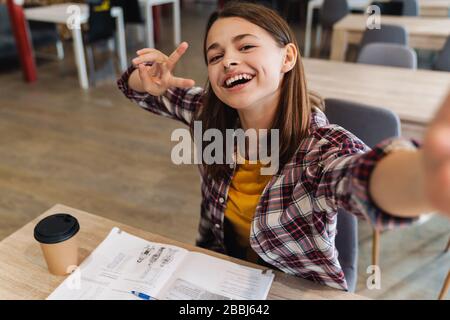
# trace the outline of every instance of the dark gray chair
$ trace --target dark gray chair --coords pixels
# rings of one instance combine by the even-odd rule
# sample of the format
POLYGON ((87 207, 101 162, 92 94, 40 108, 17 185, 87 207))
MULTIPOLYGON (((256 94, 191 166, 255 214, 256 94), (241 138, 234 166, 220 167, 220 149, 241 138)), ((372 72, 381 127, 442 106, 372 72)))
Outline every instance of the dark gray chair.
POLYGON ((403 4, 402 15, 405 16, 418 16, 419 14, 419 7, 418 0, 395 0, 392 2, 400 2, 403 4))
POLYGON ((143 24, 144 20, 142 16, 138 0, 112 0, 111 3, 111 7, 121 7, 123 11, 125 24, 143 24))
POLYGON ((381 15, 385 15, 402 16, 403 14, 403 2, 401 1, 388 1, 390 2, 382 1, 373 1, 371 4, 379 7, 381 15))
POLYGON ((433 66, 433 69, 440 71, 445 71, 450 72, 450 36, 449 36, 443 48, 439 53, 435 62, 433 66))
POLYGON ((367 29, 364 33, 360 44, 361 48, 370 43, 374 43, 378 42, 399 44, 407 46, 408 44, 408 36, 407 32, 405 28, 399 25, 381 24, 381 29, 367 29))
POLYGON ((324 0, 320 13, 320 21, 322 28, 327 29, 331 29, 336 22, 340 20, 344 17, 349 13, 349 8, 347 0, 324 0))
MULTIPOLYGON (((88 67, 90 75, 90 85, 95 86, 98 75, 95 58, 94 46, 100 47, 102 45, 113 43, 114 37, 115 26, 113 17, 111 15, 111 4, 104 0, 86 0, 89 7, 89 16, 88 23, 89 27, 86 33, 84 33, 84 40, 86 47, 86 54, 88 67)), ((110 58, 108 61, 110 67, 114 70, 114 66, 110 58)))
POLYGON ((337 234, 334 242, 338 252, 338 259, 345 276, 349 292, 355 292, 357 282, 358 262, 358 221, 356 217, 343 209, 338 209, 337 218, 337 234))
MULTIPOLYGON (((339 125, 354 134, 371 147, 387 138, 400 135, 400 121, 397 115, 388 110, 347 101, 335 99, 325 99, 325 113, 330 123, 339 125)), ((342 209, 338 209, 337 220, 337 232, 335 244, 339 254, 338 258, 345 275, 350 292, 354 292, 356 287, 357 279, 358 245, 357 218, 351 214, 342 209)), ((373 260, 374 264, 378 264, 378 252, 373 252, 373 260)), ((374 231, 374 239, 377 241, 379 235, 378 231, 374 231)), ((373 242, 374 248, 379 248, 378 243, 373 242)))
POLYGON ((331 38, 331 36, 333 25, 347 15, 350 11, 347 0, 324 0, 323 4, 320 11, 320 27, 317 32, 321 32, 323 29, 323 34, 319 48, 318 55, 320 55, 325 44, 329 42, 328 38, 331 38))
POLYGON ((357 61, 358 63, 396 67, 412 69, 417 69, 417 55, 415 51, 408 47, 403 45, 388 43, 372 43, 363 47, 358 57, 357 61))
POLYGON ((386 109, 348 101, 336 99, 325 99, 325 113, 330 123, 339 125, 354 134, 370 147, 373 147, 380 142, 388 138, 400 136, 401 130, 401 124, 398 116, 390 110, 386 109))

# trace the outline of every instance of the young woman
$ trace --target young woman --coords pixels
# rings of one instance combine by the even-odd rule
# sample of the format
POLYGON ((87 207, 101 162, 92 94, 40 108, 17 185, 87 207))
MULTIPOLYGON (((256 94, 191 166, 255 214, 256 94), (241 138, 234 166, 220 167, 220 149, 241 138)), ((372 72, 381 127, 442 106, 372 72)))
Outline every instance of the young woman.
MULTIPOLYGON (((227 129, 279 129, 279 170, 268 176, 261 174, 262 158, 255 163, 245 161, 241 164, 222 162, 199 165, 202 181, 201 216, 197 245, 248 260, 268 264, 285 272, 345 290, 347 286, 335 246, 337 208, 343 208, 358 216, 364 217, 378 229, 411 222, 421 213, 436 210, 450 212, 450 95, 429 130, 424 147, 420 151, 412 142, 402 139, 391 139, 381 143, 371 150, 352 134, 338 126, 329 124, 321 108, 321 100, 308 92, 303 69, 295 37, 287 24, 273 11, 262 6, 245 3, 233 3, 211 16, 207 25, 203 49, 208 71, 208 83, 205 89, 194 86, 194 80, 175 77, 172 72, 176 64, 187 49, 187 43, 182 43, 169 57, 154 49, 141 49, 133 64, 117 83, 127 97, 148 111, 178 120, 192 127, 195 121, 201 121, 203 130, 218 129, 225 137, 227 129)), ((251 151, 238 152, 246 159, 251 151)))

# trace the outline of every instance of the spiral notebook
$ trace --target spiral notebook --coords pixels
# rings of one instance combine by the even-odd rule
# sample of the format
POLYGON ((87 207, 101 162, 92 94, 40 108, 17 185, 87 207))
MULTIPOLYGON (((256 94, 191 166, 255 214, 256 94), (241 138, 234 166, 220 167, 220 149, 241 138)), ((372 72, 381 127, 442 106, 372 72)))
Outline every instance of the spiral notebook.
POLYGON ((111 300, 126 300, 141 299, 131 291, 140 292, 157 300, 225 300, 229 299, 244 300, 261 300, 266 299, 275 275, 269 270, 262 270, 244 266, 197 252, 192 252, 180 247, 158 243, 150 242, 122 231, 114 227, 106 238, 91 254, 47 299, 52 300, 111 300))

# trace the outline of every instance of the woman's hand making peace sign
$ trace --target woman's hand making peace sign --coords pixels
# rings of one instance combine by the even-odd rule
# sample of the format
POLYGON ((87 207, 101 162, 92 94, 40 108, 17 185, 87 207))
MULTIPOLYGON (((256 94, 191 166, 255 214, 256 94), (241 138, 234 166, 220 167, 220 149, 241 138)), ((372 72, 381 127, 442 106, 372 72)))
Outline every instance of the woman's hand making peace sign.
POLYGON ((137 79, 133 79, 134 85, 130 83, 135 89, 141 89, 137 91, 144 91, 155 96, 160 96, 170 87, 175 87, 188 88, 195 85, 195 80, 175 77, 172 72, 179 60, 186 51, 188 47, 188 42, 183 42, 178 47, 169 57, 155 49, 147 48, 137 51, 138 57, 132 60, 133 64, 137 67, 140 85, 137 84, 137 79))

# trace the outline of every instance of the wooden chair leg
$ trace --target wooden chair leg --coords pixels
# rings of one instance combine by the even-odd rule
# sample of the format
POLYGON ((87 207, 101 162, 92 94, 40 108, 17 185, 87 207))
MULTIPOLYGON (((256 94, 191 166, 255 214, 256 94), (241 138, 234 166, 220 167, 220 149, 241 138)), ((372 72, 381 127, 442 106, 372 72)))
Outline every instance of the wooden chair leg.
POLYGON ((450 271, 449 271, 446 278, 443 286, 439 295, 439 300, 443 300, 447 294, 448 291, 450 287, 450 271))
POLYGON ((448 252, 450 249, 450 237, 449 240, 445 249, 444 252, 448 252))
POLYGON ((380 235, 380 231, 376 230, 374 230, 373 233, 372 252, 372 265, 380 266, 379 265, 379 257, 380 235))

